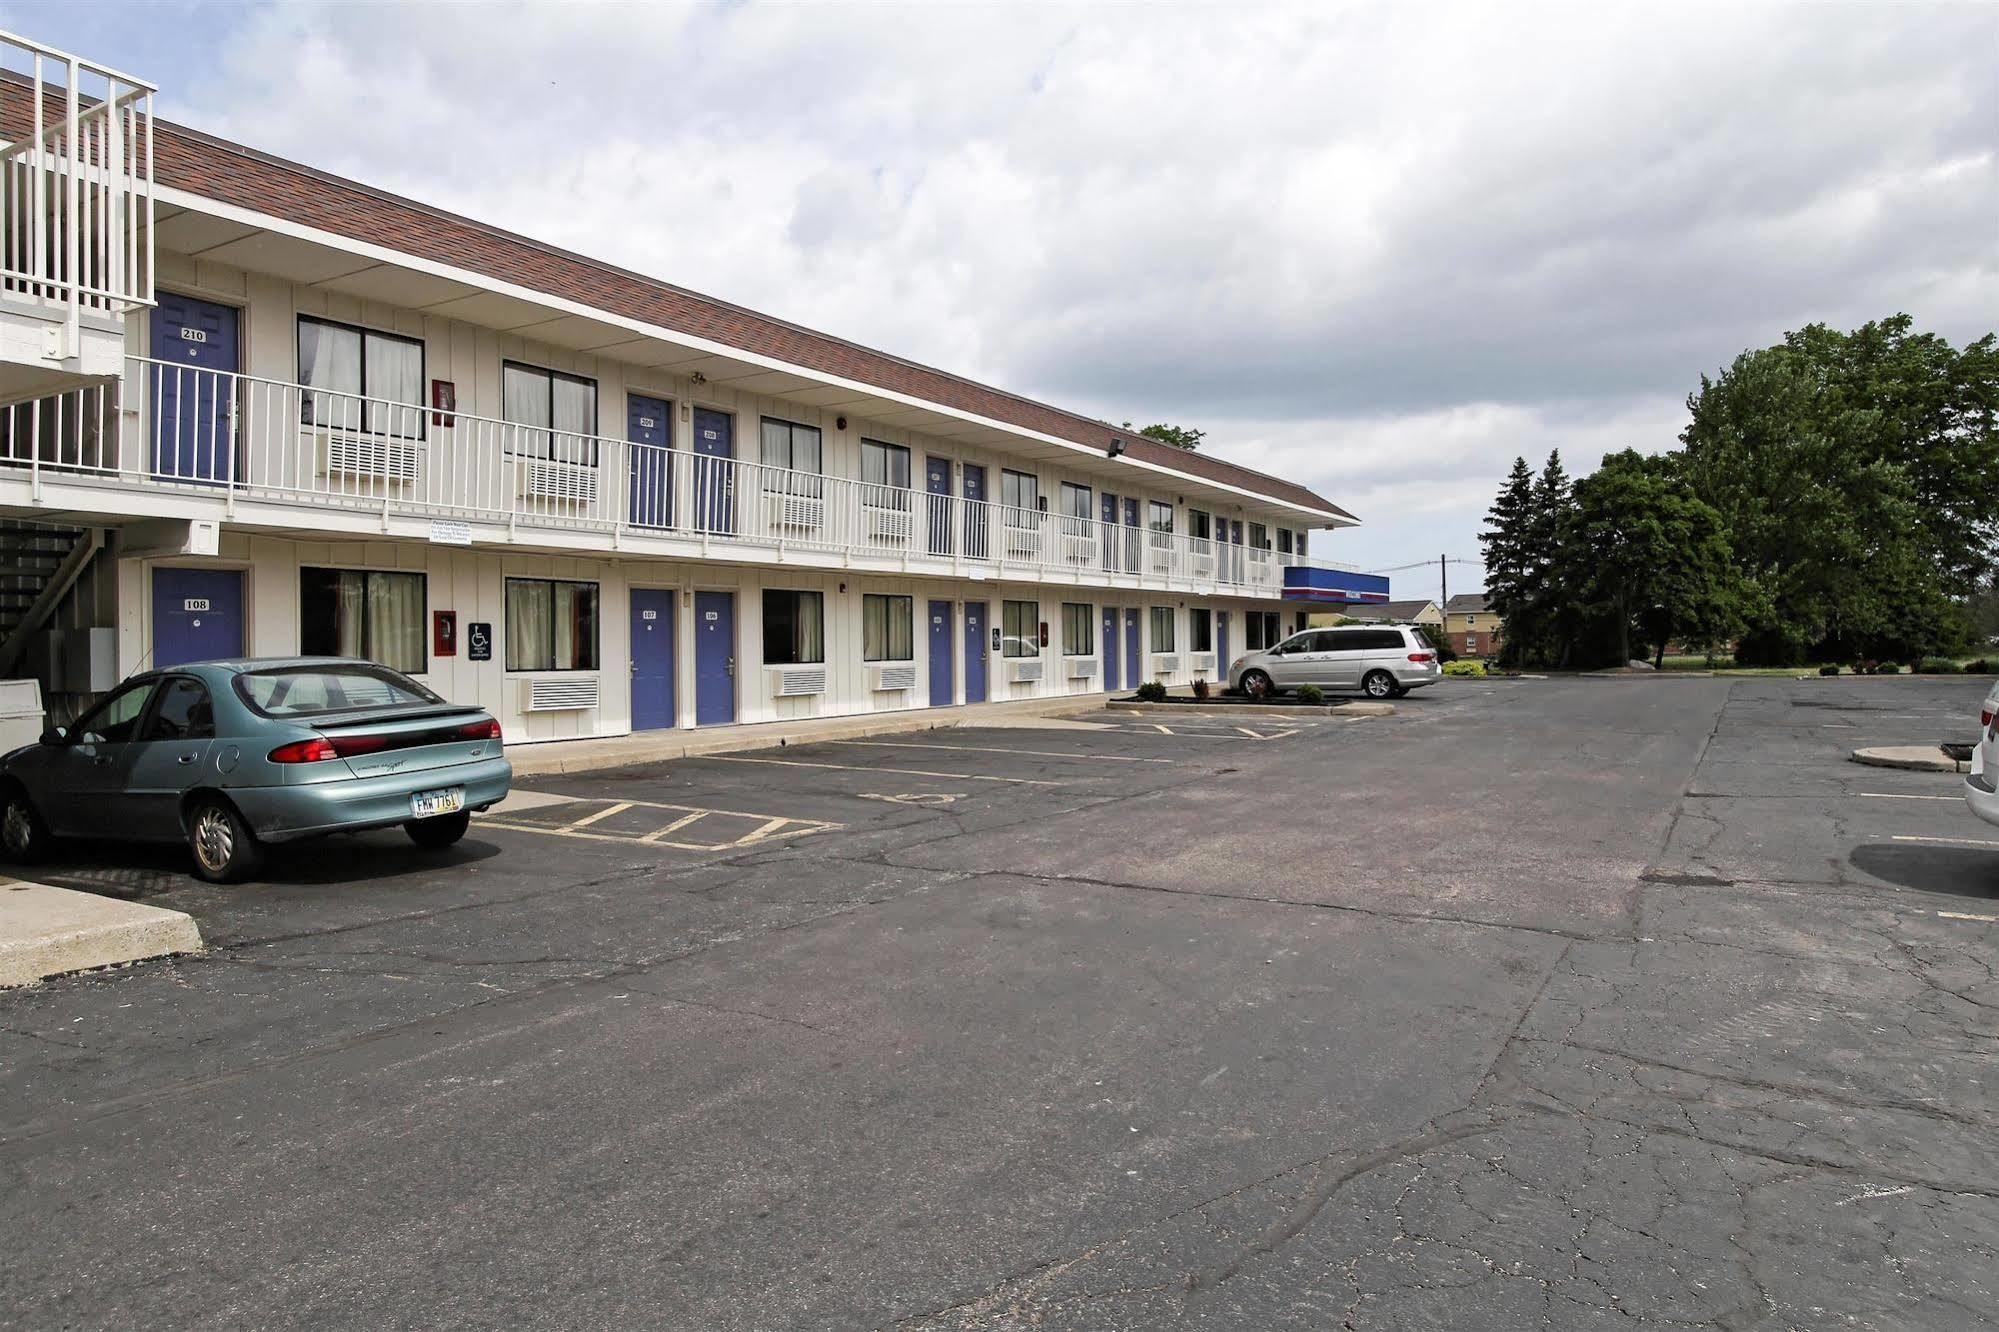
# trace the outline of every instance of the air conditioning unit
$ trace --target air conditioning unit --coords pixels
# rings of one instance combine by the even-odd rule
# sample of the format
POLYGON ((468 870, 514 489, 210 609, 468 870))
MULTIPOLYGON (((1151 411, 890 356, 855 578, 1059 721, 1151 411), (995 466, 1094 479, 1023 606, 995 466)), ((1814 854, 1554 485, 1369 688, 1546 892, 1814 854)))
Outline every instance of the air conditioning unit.
POLYGON ((869 682, 871 690, 878 692, 910 690, 916 686, 916 668, 913 662, 903 663, 884 663, 871 665, 869 669, 869 682))
POLYGON ((1154 672, 1159 675, 1171 674, 1179 671, 1179 657, 1174 654, 1154 654, 1152 659, 1154 672))
POLYGON ((414 484, 421 476, 422 445, 416 441, 365 435, 331 433, 326 436, 326 471, 328 475, 350 476, 368 479, 383 479, 402 484, 414 484))
POLYGON ((1041 548, 1041 533, 1038 527, 1025 527, 1008 524, 1004 527, 1006 549, 1010 554, 1021 555, 1038 555, 1041 548))
POLYGON ((1197 552, 1192 558, 1192 574, 1197 577, 1214 577, 1216 569, 1216 561, 1214 555, 1210 552, 1197 552))
POLYGON ((598 706, 600 697, 600 678, 594 674, 531 678, 522 682, 522 711, 530 713, 588 710, 598 706))
POLYGON ((863 505, 866 535, 870 541, 902 543, 908 540, 911 532, 912 520, 910 511, 906 509, 869 505, 863 505))
POLYGON ((1172 566, 1172 552, 1170 547, 1151 547, 1149 556, 1148 569, 1154 573, 1169 573, 1172 566))
POLYGON ((1216 666, 1215 655, 1211 652, 1197 652, 1189 655, 1188 660, 1188 668, 1190 672, 1199 675, 1213 675, 1216 666))
POLYGON ((1008 661, 1006 665, 1006 679, 1011 683, 1028 683, 1041 681, 1044 677, 1044 663, 1038 659, 1008 661))
POLYGON ((827 688, 827 672, 824 664, 818 665, 780 666, 770 668, 773 680, 773 697, 785 697, 823 695, 827 688))
POLYGON ((582 464, 539 459, 522 459, 520 465, 521 493, 524 498, 592 505, 597 501, 599 481, 597 467, 593 464, 582 464))
POLYGON ((1067 678, 1074 680, 1084 680, 1093 679, 1097 676, 1098 661, 1093 658, 1071 658, 1067 664, 1067 678))
POLYGON ((810 530, 817 530, 823 525, 824 505, 823 498, 809 495, 797 495, 778 492, 767 492, 765 496, 767 518, 771 527, 810 530))
POLYGON ((1095 538, 1088 536, 1064 535, 1062 544, 1063 556, 1066 561, 1073 563, 1085 563, 1095 561, 1097 545, 1095 538))

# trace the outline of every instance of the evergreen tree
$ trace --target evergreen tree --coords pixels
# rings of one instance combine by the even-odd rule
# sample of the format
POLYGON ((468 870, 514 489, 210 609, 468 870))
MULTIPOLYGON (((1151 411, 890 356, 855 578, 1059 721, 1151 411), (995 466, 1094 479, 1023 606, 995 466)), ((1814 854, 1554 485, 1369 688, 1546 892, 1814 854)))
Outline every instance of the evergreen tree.
MULTIPOLYGON (((1533 590, 1530 580, 1531 558, 1528 529, 1533 513, 1533 474, 1523 458, 1517 456, 1511 472, 1487 514, 1486 529, 1479 537, 1485 565, 1485 591, 1490 609, 1511 625, 1528 610, 1533 590)), ((1516 635, 1509 631, 1503 651, 1510 656, 1515 654, 1516 635)))

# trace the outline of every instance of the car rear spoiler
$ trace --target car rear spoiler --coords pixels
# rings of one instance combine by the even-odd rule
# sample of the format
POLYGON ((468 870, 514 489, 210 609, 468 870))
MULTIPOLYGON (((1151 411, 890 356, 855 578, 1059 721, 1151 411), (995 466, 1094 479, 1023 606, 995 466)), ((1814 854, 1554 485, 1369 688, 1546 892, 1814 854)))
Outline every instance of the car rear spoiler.
POLYGON ((484 715, 486 710, 478 706, 442 704, 383 708, 288 718, 284 719, 324 731, 438 719, 484 715))

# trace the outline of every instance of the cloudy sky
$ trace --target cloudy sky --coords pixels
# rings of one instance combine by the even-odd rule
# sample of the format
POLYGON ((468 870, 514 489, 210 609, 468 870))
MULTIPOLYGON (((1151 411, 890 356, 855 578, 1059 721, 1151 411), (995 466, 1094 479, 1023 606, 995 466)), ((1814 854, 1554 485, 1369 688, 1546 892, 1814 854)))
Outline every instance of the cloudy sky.
POLYGON ((1809 320, 1848 325, 1900 310, 1960 343, 1999 324, 1999 4, 1406 5, 593 5, 0 3, 0 23, 154 78, 172 118, 769 312, 1116 421, 1170 421, 1207 429, 1212 451, 1311 483, 1367 523, 1314 547, 1373 569, 1442 554, 1475 557, 1481 516, 1512 457, 1560 448, 1576 470, 1613 448, 1671 446, 1699 376, 1809 320))

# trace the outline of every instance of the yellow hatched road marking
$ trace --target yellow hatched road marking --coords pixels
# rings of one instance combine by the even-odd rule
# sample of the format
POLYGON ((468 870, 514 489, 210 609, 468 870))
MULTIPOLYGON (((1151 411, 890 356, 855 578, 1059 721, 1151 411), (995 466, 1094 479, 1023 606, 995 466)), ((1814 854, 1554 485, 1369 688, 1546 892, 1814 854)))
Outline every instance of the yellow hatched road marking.
POLYGON ((793 767, 918 775, 959 780, 973 780, 1042 786, 1059 786, 1065 783, 1047 780, 882 767, 871 765, 856 765, 749 757, 745 756, 708 755, 701 757, 708 761, 767 764, 793 767))
POLYGON ((569 828, 574 829, 585 827, 600 820, 633 808, 633 802, 626 801, 612 804, 600 810, 565 825, 569 828))
POLYGON ((1058 751, 1041 751, 1006 747, 853 740, 834 740, 826 743, 852 746, 896 748, 918 750, 942 750, 966 752, 980 752, 1042 757, 1071 758, 1092 760, 1166 764, 1172 764, 1174 760, 1162 758, 1096 754, 1058 751))
POLYGON ((706 816, 707 811, 697 811, 687 814, 655 832, 645 834, 637 840, 649 843, 656 842, 706 816))

